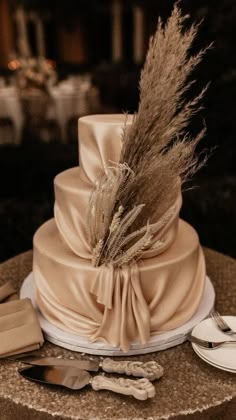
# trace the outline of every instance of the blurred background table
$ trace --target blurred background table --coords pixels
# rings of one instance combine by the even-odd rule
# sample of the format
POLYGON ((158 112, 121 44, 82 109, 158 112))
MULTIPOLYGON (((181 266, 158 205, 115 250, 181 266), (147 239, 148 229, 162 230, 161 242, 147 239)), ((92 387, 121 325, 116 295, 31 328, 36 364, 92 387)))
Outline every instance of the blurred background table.
MULTIPOLYGON (((236 375, 215 368, 203 362, 192 350, 191 344, 188 342, 173 348, 157 353, 135 357, 130 359, 146 361, 154 359, 164 366, 165 372, 162 379, 154 383, 156 388, 156 395, 153 399, 146 401, 138 401, 130 397, 121 396, 107 391, 95 392, 88 387, 78 392, 71 392, 57 388, 52 388, 30 382, 24 379, 17 373, 18 362, 1 361, 0 368, 0 402, 1 420, 62 420, 69 419, 78 420, 99 419, 108 420, 112 419, 129 420, 134 419, 144 420, 149 419, 158 420, 170 418, 174 420, 234 420, 236 411, 236 375)), ((216 292, 216 309, 226 315, 235 315, 236 287, 236 260, 223 255, 209 249, 205 249, 207 271, 214 285, 216 292)), ((22 282, 32 268, 32 252, 30 251, 19 255, 5 262, 0 265, 0 284, 10 280, 19 288, 22 282)), ((42 350, 44 354, 56 356, 61 355, 66 357, 75 356, 79 358, 86 356, 63 349, 46 342, 42 350)))
POLYGON ((50 87, 47 95, 39 89, 29 89, 24 92, 23 98, 20 89, 13 85, 0 86, 0 145, 19 145, 23 142, 25 137, 33 137, 27 141, 35 142, 35 137, 44 142, 48 143, 56 140, 59 142, 66 143, 70 141, 69 127, 72 120, 76 120, 76 130, 74 137, 77 135, 77 123, 78 117, 88 114, 101 112, 102 110, 99 100, 99 93, 95 86, 92 85, 90 74, 72 75, 59 82, 54 86, 50 87), (49 125, 51 121, 59 128, 49 136, 45 136, 45 124, 49 125), (35 133, 27 132, 27 127, 35 117, 36 121, 35 133), (9 132, 6 131, 6 119, 10 122, 9 132), (39 115, 41 119, 38 122, 39 115))

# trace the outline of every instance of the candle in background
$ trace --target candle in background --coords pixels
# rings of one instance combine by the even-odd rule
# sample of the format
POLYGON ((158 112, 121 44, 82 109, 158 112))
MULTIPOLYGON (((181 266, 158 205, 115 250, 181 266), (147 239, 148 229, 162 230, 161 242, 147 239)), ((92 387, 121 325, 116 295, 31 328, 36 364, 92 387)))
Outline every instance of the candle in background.
POLYGON ((42 21, 39 16, 35 16, 34 20, 35 24, 36 41, 37 51, 39 57, 45 57, 46 53, 45 52, 45 44, 44 33, 44 29, 42 21))
POLYGON ((140 6, 134 6, 133 9, 133 54, 134 62, 138 64, 142 62, 144 57, 143 58, 144 50, 144 20, 143 11, 140 6))
POLYGON ((122 58, 122 8, 120 0, 113 0, 112 3, 112 60, 115 61, 120 61, 122 58))
POLYGON ((1 0, 0 3, 0 41, 1 39, 0 46, 0 68, 7 68, 9 60, 14 53, 14 43, 13 24, 10 4, 9 0, 1 0))
POLYGON ((29 46, 27 30, 25 13, 23 7, 19 6, 16 11, 15 17, 18 36, 18 44, 19 52, 20 56, 25 58, 31 56, 30 48, 29 46))

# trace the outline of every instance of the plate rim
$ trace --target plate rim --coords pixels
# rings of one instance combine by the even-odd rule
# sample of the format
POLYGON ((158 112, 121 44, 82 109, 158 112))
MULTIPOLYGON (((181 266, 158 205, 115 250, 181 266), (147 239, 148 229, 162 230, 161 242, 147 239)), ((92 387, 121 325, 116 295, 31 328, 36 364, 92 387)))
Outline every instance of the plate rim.
MULTIPOLYGON (((191 343, 194 350, 199 357, 200 357, 205 361, 213 366, 221 368, 223 370, 234 371, 234 369, 236 373, 236 363, 234 367, 231 366, 233 365, 228 364, 227 361, 221 363, 211 358, 211 353, 210 349, 208 354, 205 353, 206 349, 202 348, 195 343, 191 343), (195 350, 196 349, 197 349, 197 353, 195 350), (208 356, 209 353, 209 358, 208 356)), ((201 335, 199 335, 199 331, 195 331, 202 327, 201 326, 209 322, 209 318, 205 318, 197 325, 193 328, 192 333, 193 335, 202 339, 201 335)), ((236 316, 232 315, 221 315, 226 322, 230 319, 228 318, 234 318, 236 322, 236 316)), ((217 331, 221 334, 222 334, 222 338, 227 340, 227 336, 222 332, 218 331, 216 325, 215 327, 213 323, 213 330, 217 331)), ((217 354, 217 351, 221 350, 221 347, 220 349, 215 349, 213 354, 217 354)))
POLYGON ((217 364, 206 358, 197 350, 199 350, 199 346, 195 345, 197 344, 192 343, 192 347, 196 355, 202 360, 208 364, 221 370, 226 371, 232 373, 236 373, 236 367, 235 369, 231 369, 223 366, 224 365, 217 364))

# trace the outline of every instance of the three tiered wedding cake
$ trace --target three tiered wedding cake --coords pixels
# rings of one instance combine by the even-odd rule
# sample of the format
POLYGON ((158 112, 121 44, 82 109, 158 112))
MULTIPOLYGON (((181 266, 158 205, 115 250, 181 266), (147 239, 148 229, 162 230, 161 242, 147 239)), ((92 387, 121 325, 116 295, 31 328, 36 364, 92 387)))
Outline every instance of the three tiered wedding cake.
MULTIPOLYGON (((122 133, 125 121, 125 115, 95 115, 81 118, 79 122, 80 156, 80 167, 72 168, 56 176, 54 185, 55 191, 55 199, 54 218, 42 225, 36 233, 34 239, 34 264, 33 268, 37 303, 45 318, 62 329, 87 337, 91 340, 102 339, 124 350, 128 350, 130 343, 136 339, 143 343, 147 342, 151 334, 175 328, 189 320, 197 309, 203 294, 206 273, 204 259, 197 234, 191 226, 179 218, 179 212, 181 205, 181 194, 177 199, 174 210, 168 222, 160 231, 156 240, 164 242, 158 248, 144 251, 142 258, 135 263, 114 269, 111 264, 93 267, 91 262, 92 256, 88 240, 86 216, 90 197, 98 175, 105 171, 110 162, 119 162, 122 133)), ((127 124, 132 124, 132 117, 129 116, 127 124)))
POLYGON ((188 175, 193 173, 199 165, 195 152, 196 145, 205 133, 205 128, 193 139, 185 132, 189 121, 196 110, 205 90, 192 100, 184 101, 184 95, 190 86, 189 75, 202 58, 204 50, 192 57, 188 54, 197 29, 194 24, 185 32, 183 26, 185 18, 176 4, 164 29, 160 21, 156 34, 151 40, 145 64, 140 79, 140 100, 137 115, 96 115, 79 118, 79 167, 70 169, 56 176, 54 185, 55 193, 54 217, 39 228, 34 237, 34 257, 33 274, 37 304, 45 319, 60 329, 81 337, 87 337, 91 347, 101 340, 124 351, 128 351, 133 342, 138 342, 142 346, 161 332, 173 330, 190 320, 199 307, 203 297, 206 279, 205 262, 197 234, 191 226, 178 217, 182 202, 181 188, 188 175))

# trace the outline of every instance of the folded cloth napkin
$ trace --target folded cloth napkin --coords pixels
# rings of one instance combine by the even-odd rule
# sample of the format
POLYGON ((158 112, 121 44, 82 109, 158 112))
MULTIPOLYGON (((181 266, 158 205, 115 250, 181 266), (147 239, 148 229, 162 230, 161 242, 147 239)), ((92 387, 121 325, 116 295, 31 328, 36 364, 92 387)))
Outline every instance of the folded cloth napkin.
MULTIPOLYGON (((0 357, 8 356, 21 353, 32 351, 40 348, 44 341, 40 325, 30 299, 26 298, 21 300, 13 300, 0 304, 0 357)), ((0 287, 0 293, 2 290, 0 287)))
POLYGON ((14 300, 18 299, 18 297, 15 289, 12 285, 10 281, 9 281, 1 286, 0 287, 0 302, 4 302, 12 300, 14 300))

